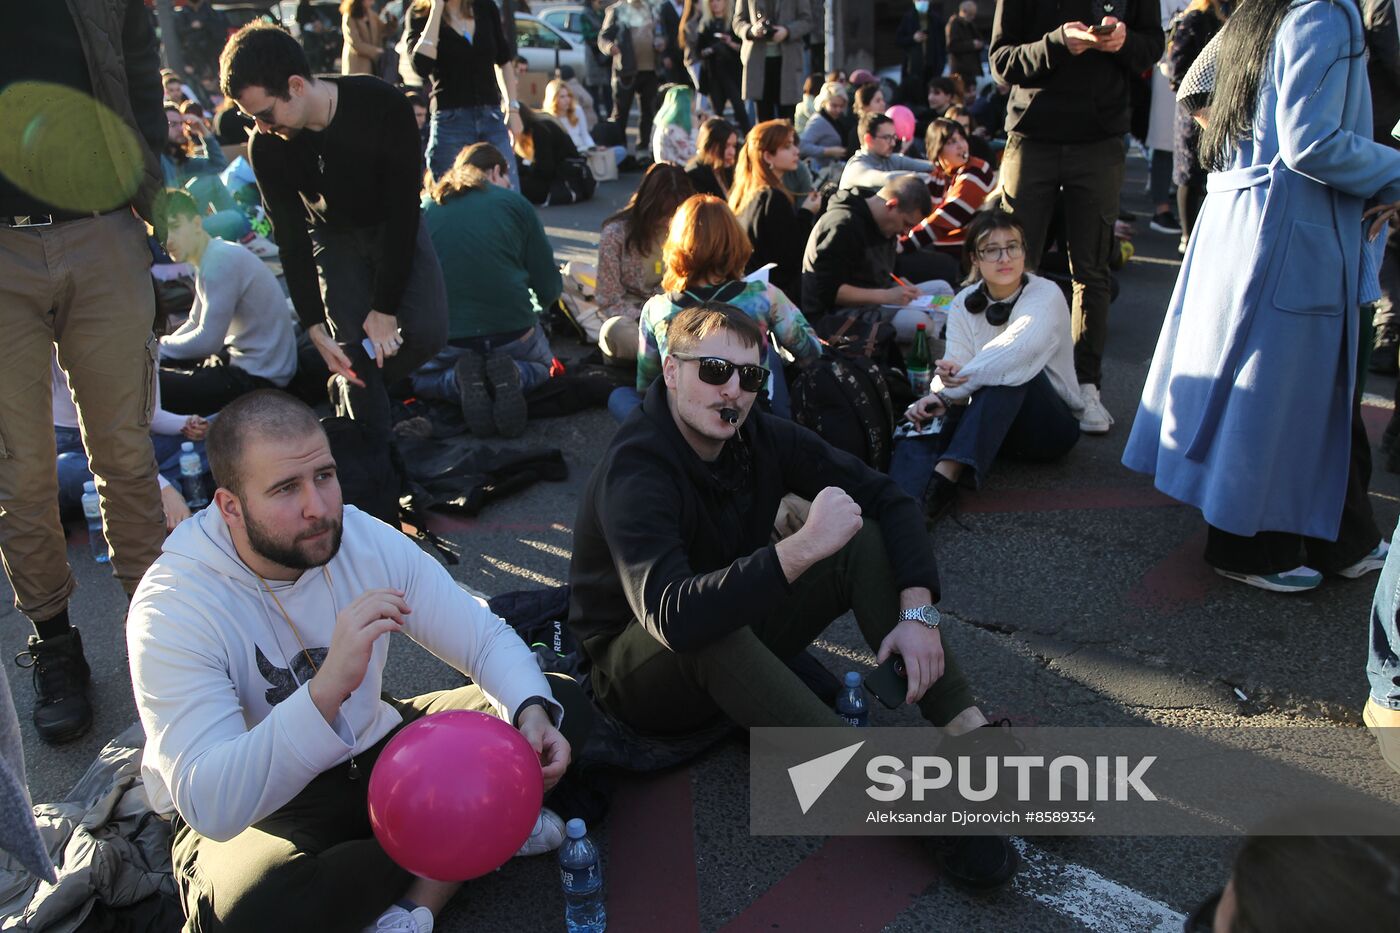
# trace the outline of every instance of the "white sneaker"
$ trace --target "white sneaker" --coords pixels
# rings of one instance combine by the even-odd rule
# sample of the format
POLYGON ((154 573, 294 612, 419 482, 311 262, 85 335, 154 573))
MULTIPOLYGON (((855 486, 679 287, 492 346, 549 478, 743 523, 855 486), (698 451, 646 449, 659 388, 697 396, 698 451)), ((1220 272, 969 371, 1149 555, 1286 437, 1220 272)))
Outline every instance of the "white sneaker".
POLYGON ((398 905, 393 905, 380 916, 375 923, 365 928, 363 933, 431 933, 434 927, 434 919, 432 914, 427 908, 419 906, 410 911, 398 905))
POLYGON ((529 837, 517 852, 515 857, 526 857, 539 855, 558 850, 565 838, 565 821, 557 814, 548 808, 542 808, 536 823, 529 837))
POLYGON ((1079 388, 1082 400, 1084 404, 1084 410, 1080 417, 1080 428, 1083 433, 1092 434, 1106 434, 1114 423, 1113 417, 1108 413, 1101 400, 1099 388, 1091 384, 1081 384, 1079 388))
POLYGON ((1371 572, 1379 570, 1384 566, 1389 550, 1388 543, 1383 538, 1375 549, 1353 565, 1337 571, 1337 575, 1350 579, 1357 579, 1371 572))
POLYGON ((280 254, 278 246, 267 238, 258 233, 250 233, 239 242, 259 258, 268 259, 278 258, 280 254))

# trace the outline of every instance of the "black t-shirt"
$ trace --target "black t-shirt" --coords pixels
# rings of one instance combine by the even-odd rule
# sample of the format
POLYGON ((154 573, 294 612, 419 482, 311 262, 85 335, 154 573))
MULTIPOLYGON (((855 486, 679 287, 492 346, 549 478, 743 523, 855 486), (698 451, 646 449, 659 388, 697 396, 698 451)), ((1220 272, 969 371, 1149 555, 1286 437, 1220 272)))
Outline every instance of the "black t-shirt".
POLYGON ((360 76, 320 76, 340 88, 332 123, 322 132, 303 131, 289 140, 265 133, 255 133, 249 148, 249 159, 276 235, 289 292, 304 328, 324 322, 325 314, 309 232, 311 226, 338 229, 378 228, 381 242, 372 307, 385 314, 394 314, 406 285, 416 245, 423 167, 418 130, 411 106, 404 94, 376 77, 360 76))
MULTIPOLYGON (((412 62, 414 70, 430 82, 430 106, 432 111, 473 106, 501 107, 502 100, 494 66, 505 66, 513 60, 513 47, 506 39, 500 12, 491 0, 474 0, 474 32, 470 40, 452 29, 444 19, 440 29, 435 60, 414 54, 412 62)), ((416 47, 428 19, 428 13, 418 11, 409 18, 407 47, 411 50, 416 47)))

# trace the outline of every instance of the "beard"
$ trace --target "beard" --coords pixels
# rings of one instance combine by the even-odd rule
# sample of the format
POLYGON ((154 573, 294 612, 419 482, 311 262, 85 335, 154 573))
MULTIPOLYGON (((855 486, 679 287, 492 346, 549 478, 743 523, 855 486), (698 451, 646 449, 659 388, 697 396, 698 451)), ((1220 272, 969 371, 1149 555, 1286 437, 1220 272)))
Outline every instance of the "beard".
POLYGON ((325 565, 337 555, 340 546, 343 531, 341 518, 328 518, 290 541, 278 539, 245 510, 244 523, 250 547, 263 558, 286 568, 297 570, 307 570, 325 565), (325 531, 330 531, 329 539, 308 544, 304 540, 325 531), (316 552, 325 549, 324 557, 316 552))

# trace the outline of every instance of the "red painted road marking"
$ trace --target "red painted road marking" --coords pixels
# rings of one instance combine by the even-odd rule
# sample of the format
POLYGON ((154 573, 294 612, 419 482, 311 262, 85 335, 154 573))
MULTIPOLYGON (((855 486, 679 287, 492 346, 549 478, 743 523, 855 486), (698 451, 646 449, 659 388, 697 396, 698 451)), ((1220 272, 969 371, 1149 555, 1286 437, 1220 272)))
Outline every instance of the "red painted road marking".
POLYGON ((1375 405, 1363 404, 1361 408, 1362 417, 1370 441, 1373 445, 1378 444, 1392 414, 1392 410, 1375 405))
POLYGON ((1164 507, 1182 504, 1151 487, 1143 486, 1107 486, 1064 489, 1017 489, 995 488, 984 495, 968 494, 964 500, 963 511, 969 513, 1008 513, 1106 509, 1164 507))
POLYGON ((937 873, 934 863, 919 840, 905 837, 833 837, 724 927, 721 933, 756 933, 775 930, 809 930, 879 931, 897 918, 934 881, 937 873))
POLYGON ((1138 608, 1151 608, 1169 612, 1188 606, 1198 605, 1204 601, 1217 577, 1203 559, 1207 531, 1202 527, 1146 572, 1127 595, 1128 604, 1138 608))
POLYGON ((619 787, 608 820, 608 856, 606 866, 608 928, 619 933, 647 933, 664 930, 668 933, 696 933, 700 930, 696 863, 694 849, 694 815, 690 769, 678 769, 664 774, 631 780, 619 787))

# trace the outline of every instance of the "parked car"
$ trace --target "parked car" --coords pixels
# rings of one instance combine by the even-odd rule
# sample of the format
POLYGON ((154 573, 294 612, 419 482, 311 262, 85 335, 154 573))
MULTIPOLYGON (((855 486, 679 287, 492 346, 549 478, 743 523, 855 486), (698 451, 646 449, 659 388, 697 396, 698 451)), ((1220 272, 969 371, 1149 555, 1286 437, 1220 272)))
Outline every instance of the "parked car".
POLYGON ((533 15, 517 13, 515 17, 517 51, 528 62, 528 70, 552 77, 558 65, 570 65, 578 75, 584 74, 585 64, 584 58, 585 46, 576 38, 571 41, 554 28, 533 15))
POLYGON ((586 45, 582 37, 582 28, 584 5, 576 3, 551 4, 548 8, 541 8, 533 15, 558 32, 575 45, 586 45))

